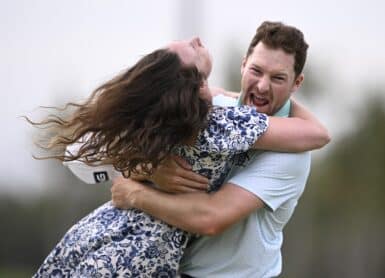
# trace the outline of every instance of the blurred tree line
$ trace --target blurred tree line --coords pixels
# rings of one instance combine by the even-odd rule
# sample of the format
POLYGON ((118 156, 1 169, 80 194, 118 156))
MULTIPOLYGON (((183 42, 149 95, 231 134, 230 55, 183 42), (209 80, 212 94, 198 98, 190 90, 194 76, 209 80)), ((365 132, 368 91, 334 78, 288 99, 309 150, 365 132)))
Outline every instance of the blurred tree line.
POLYGON ((284 244, 284 277, 385 277, 385 240, 383 236, 385 229, 385 130, 385 112, 382 98, 366 99, 365 108, 353 131, 339 139, 329 151, 326 157, 313 163, 311 175, 308 182, 306 190, 300 201, 293 218, 286 228, 286 236, 284 244))
POLYGON ((29 200, 20 200, 14 197, 0 196, 0 218, 1 224, 0 235, 0 278, 23 277, 31 277, 34 272, 42 262, 49 252, 69 228, 84 216, 97 207, 110 199, 109 183, 91 185, 82 183, 65 168, 57 164, 53 164, 55 168, 47 169, 47 172, 53 174, 58 171, 62 172, 58 181, 61 187, 37 199, 29 200))

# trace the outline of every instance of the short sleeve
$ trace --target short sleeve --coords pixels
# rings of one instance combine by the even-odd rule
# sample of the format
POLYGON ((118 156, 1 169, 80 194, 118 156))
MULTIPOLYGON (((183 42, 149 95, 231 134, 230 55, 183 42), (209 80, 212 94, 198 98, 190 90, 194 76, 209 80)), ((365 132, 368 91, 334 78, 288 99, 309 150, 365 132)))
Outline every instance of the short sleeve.
POLYGON ((200 148, 213 152, 228 152, 234 154, 246 151, 251 148, 256 141, 268 128, 268 118, 265 114, 257 112, 255 108, 247 106, 233 107, 224 107, 214 106, 212 110, 208 121, 208 125, 206 129, 202 131, 198 139, 200 142, 200 148))
POLYGON ((228 182, 241 187, 249 191, 255 195, 260 199, 273 211, 289 200, 294 198, 298 198, 303 192, 310 169, 310 152, 300 153, 289 153, 263 152, 253 157, 249 164, 245 167, 236 169, 232 174, 228 182))

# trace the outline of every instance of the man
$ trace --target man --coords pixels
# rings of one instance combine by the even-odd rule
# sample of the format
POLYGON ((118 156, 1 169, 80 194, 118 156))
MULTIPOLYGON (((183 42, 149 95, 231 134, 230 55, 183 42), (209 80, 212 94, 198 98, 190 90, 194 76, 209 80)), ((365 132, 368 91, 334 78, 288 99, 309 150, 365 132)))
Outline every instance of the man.
MULTIPOLYGON (((191 277, 274 277, 280 275, 282 266, 281 251, 283 237, 282 230, 290 218, 303 191, 310 170, 310 153, 291 153, 253 152, 247 167, 234 169, 225 185, 217 192, 210 194, 195 192, 175 195, 155 190, 132 180, 117 179, 111 189, 114 204, 120 207, 135 207, 182 229, 204 235, 193 241, 187 250, 181 263, 181 273, 191 277)), ((254 105, 259 112, 289 116, 289 98, 301 85, 304 77, 302 73, 308 46, 304 40, 303 35, 298 29, 276 22, 264 22, 258 29, 248 49, 241 68, 242 80, 242 93, 240 100, 243 104, 254 105)), ((165 166, 163 170, 159 170, 154 177, 157 184, 166 191, 175 191, 175 184, 169 184, 170 177, 194 189, 201 188, 205 180, 182 168, 177 169, 178 177, 173 177, 173 168, 165 166)))

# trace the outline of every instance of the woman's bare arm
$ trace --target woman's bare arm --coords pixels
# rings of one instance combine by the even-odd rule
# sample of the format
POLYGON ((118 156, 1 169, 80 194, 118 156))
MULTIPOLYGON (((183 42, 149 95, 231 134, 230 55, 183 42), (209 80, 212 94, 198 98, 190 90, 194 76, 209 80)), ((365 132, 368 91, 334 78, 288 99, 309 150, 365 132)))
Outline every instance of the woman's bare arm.
POLYGON ((254 148, 276 151, 289 152, 299 152, 312 150, 320 148, 327 144, 330 140, 329 133, 323 124, 308 110, 297 102, 292 100, 291 118, 269 117, 269 126, 267 130, 254 144, 254 148))

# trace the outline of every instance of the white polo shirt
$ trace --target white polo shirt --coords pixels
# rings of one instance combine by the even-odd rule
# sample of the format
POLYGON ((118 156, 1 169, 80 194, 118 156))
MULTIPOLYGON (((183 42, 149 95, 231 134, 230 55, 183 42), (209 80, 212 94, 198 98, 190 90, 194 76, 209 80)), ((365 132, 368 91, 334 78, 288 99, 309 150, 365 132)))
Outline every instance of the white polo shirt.
POLYGON ((231 172, 228 182, 235 184, 253 193, 265 203, 267 207, 255 211, 246 218, 235 224, 218 236, 203 236, 195 240, 189 245, 181 262, 181 272, 197 278, 208 278, 212 277, 229 278, 250 278, 275 277, 281 273, 282 266, 281 249, 283 238, 282 230, 290 218, 304 189, 310 168, 310 153, 286 153, 254 151, 247 167, 238 167, 231 172))

